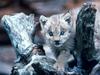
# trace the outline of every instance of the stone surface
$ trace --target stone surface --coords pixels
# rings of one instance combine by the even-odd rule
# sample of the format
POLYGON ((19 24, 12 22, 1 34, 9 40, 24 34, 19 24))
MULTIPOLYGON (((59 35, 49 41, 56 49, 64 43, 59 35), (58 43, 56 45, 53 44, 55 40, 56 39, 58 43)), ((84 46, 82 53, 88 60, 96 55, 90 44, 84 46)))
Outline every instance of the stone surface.
POLYGON ((77 60, 77 65, 86 71, 86 74, 85 75, 91 71, 91 68, 97 63, 91 64, 90 63, 95 60, 95 56, 96 52, 94 42, 94 28, 95 24, 96 10, 93 4, 89 3, 86 3, 86 5, 85 3, 78 14, 76 22, 76 36, 75 40, 76 42, 76 46, 75 50, 76 48, 77 60))

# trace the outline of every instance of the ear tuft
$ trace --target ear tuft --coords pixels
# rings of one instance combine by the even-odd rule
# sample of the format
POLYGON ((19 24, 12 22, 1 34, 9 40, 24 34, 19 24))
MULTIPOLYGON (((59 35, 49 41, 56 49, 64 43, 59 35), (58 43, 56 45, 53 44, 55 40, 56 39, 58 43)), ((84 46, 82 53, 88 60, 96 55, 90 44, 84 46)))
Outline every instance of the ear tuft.
POLYGON ((45 25, 46 21, 47 23, 47 18, 45 16, 41 15, 39 20, 42 25, 45 25))
POLYGON ((71 11, 66 12, 63 16, 64 20, 68 22, 69 24, 71 21, 71 11))
POLYGON ((70 13, 66 13, 68 14, 64 15, 64 20, 66 21, 70 19, 71 19, 71 14, 70 13))

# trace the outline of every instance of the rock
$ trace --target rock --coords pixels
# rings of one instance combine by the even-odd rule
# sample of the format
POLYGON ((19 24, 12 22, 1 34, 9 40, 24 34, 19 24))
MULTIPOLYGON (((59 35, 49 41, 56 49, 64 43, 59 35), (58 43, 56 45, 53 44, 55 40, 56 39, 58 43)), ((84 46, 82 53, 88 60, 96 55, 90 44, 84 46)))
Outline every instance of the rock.
POLYGON ((76 22, 76 39, 75 37, 76 45, 76 49, 75 47, 76 51, 76 54, 79 54, 75 56, 77 56, 77 65, 82 68, 86 70, 87 73, 90 72, 90 71, 93 66, 91 67, 87 67, 92 60, 95 60, 95 56, 96 52, 94 44, 94 28, 95 22, 96 10, 94 6, 95 5, 93 5, 90 3, 85 3, 78 14, 76 22))
POLYGON ((90 74, 91 75, 100 75, 100 63, 98 63, 92 70, 90 74))

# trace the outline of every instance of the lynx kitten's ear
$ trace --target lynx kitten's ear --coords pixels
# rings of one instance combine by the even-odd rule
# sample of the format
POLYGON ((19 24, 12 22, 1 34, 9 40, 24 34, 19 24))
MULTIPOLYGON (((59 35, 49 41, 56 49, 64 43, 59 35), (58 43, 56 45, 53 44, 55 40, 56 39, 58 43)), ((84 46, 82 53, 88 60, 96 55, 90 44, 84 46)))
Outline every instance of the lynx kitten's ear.
POLYGON ((71 21, 71 12, 68 12, 64 14, 63 15, 64 20, 68 22, 69 24, 71 21))
POLYGON ((46 17, 42 15, 41 15, 39 20, 42 28, 43 28, 43 27, 47 21, 48 20, 47 17, 46 17))

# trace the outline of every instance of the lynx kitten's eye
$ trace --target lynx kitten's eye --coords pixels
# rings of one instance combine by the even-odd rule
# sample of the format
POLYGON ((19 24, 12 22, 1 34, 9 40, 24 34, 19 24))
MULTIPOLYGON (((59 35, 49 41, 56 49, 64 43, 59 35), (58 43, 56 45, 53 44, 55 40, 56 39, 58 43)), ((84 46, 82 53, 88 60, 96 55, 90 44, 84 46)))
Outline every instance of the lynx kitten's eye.
POLYGON ((64 35, 65 32, 63 31, 61 31, 60 35, 64 35))
POLYGON ((71 33, 71 31, 68 32, 71 33))
POLYGON ((53 36, 53 34, 50 30, 49 35, 52 36, 53 36))

